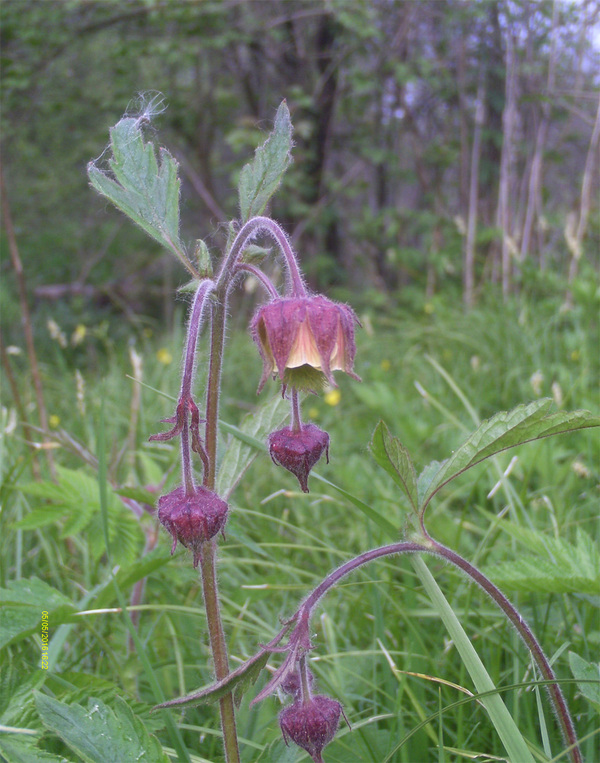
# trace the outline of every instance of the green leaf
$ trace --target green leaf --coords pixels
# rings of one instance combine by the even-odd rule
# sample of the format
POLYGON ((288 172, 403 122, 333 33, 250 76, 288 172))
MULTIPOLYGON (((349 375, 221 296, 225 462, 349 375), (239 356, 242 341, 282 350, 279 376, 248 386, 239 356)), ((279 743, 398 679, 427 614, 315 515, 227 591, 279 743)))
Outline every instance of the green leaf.
POLYGON ((380 421, 375 430, 370 445, 370 451, 376 461, 392 478, 403 490, 414 510, 418 510, 417 481, 416 472, 411 457, 399 440, 391 435, 388 428, 384 422, 380 421))
POLYGON ((571 671, 575 679, 583 682, 577 684, 580 692, 584 697, 600 706, 600 665, 588 662, 574 652, 569 652, 569 660, 571 671), (587 683, 592 680, 595 683, 587 683))
POLYGON ((41 624, 43 611, 48 612, 48 621, 50 630, 53 626, 66 621, 75 610, 75 606, 64 595, 37 577, 8 582, 8 588, 0 589, 0 648, 24 638, 39 630, 41 624))
POLYGON ((117 698, 114 711, 99 699, 88 698, 87 709, 77 704, 66 704, 36 691, 36 706, 45 726, 60 737, 69 747, 87 763, 107 763, 107 761, 144 761, 144 763, 168 763, 168 759, 156 737, 150 735, 141 722, 122 699, 117 698))
MULTIPOLYGON (((80 534, 86 527, 89 531, 90 546, 94 559, 98 560, 104 551, 101 523, 100 505, 97 480, 81 470, 72 470, 57 466, 58 483, 42 483, 42 491, 39 484, 27 484, 22 486, 23 491, 35 496, 43 497, 55 504, 44 509, 37 509, 24 517, 19 524, 25 528, 30 529, 62 519, 61 538, 70 537, 80 534), (47 509, 48 517, 43 515, 47 509)), ((142 532, 138 519, 123 503, 112 490, 108 495, 108 507, 109 535, 114 547, 115 560, 120 564, 127 564, 136 558, 143 540, 142 532)), ((133 492, 126 488, 121 491, 125 497, 129 496, 154 502, 156 497, 135 488, 133 492)))
MULTIPOLYGON (((114 576, 115 578, 121 591, 129 591, 134 584, 167 564, 171 558, 169 553, 162 549, 154 549, 139 560, 135 560, 130 566, 119 569, 114 576)), ((112 605, 116 597, 114 586, 110 585, 105 587, 93 600, 93 605, 94 609, 101 609, 112 605)))
POLYGON ((220 421, 220 427, 234 435, 228 444, 220 466, 217 481, 217 493, 227 499, 231 494, 247 469, 258 454, 266 450, 266 439, 269 433, 278 428, 289 413, 289 401, 283 399, 280 394, 276 394, 273 398, 245 417, 239 428, 220 421))
POLYGON ((434 470, 430 464, 419 478, 420 510, 424 509, 434 495, 447 483, 471 467, 500 452, 524 443, 561 433, 592 427, 600 426, 600 417, 585 411, 547 413, 552 404, 552 399, 544 399, 525 405, 520 405, 508 412, 501 412, 482 423, 454 453, 450 458, 442 462, 434 470))
POLYGON ((10 763, 70 763, 63 755, 59 757, 55 754, 38 749, 35 745, 35 739, 23 734, 8 734, 4 733, 0 735, 0 760, 10 763))
POLYGON ((222 680, 202 688, 182 697, 159 704, 153 710, 172 707, 186 707, 218 701, 222 697, 233 692, 235 702, 239 706, 244 693, 255 682, 267 663, 272 653, 269 649, 258 653, 248 660, 222 680))
POLYGON ((575 544, 562 539, 548 537, 527 528, 523 528, 503 520, 499 526, 508 532, 527 549, 527 554, 512 561, 498 563, 488 568, 486 573, 498 586, 522 592, 569 593, 587 593, 595 596, 600 589, 600 550, 597 543, 582 529, 578 527, 575 544))
POLYGON ((279 186, 282 177, 291 161, 292 137, 292 127, 289 110, 284 100, 278 108, 274 123, 274 128, 269 137, 261 147, 257 148, 253 161, 245 165, 240 174, 238 188, 242 223, 255 216, 263 213, 268 202, 279 186))
POLYGON ((114 179, 100 169, 92 161, 88 166, 88 176, 93 187, 109 200, 153 238, 176 255, 189 271, 196 274, 184 251, 179 235, 179 195, 180 185, 177 161, 164 149, 159 149, 159 163, 152 143, 144 143, 140 119, 123 118, 110 130, 112 157, 109 162, 114 179))

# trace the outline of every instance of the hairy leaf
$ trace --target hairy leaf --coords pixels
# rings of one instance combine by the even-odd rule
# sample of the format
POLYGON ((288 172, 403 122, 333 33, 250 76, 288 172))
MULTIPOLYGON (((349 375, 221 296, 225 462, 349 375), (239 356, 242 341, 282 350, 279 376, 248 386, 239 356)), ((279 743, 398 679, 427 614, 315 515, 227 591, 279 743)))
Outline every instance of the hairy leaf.
POLYGON ((381 420, 375 429, 370 446, 370 451, 376 461, 392 478, 403 490, 414 510, 418 511, 417 481, 416 472, 411 457, 399 440, 391 435, 385 423, 381 420))
POLYGON ((273 131, 263 145, 256 150, 253 161, 245 165, 240 174, 238 189, 241 217, 243 223, 255 216, 263 213, 268 202, 277 189, 284 173, 291 161, 292 135, 292 127, 289 110, 284 100, 278 108, 275 118, 273 131))
POLYGON ((552 404, 552 399, 543 399, 526 405, 520 405, 508 412, 501 412, 482 423, 454 453, 449 459, 440 463, 438 468, 433 470, 428 466, 419 478, 420 509, 422 510, 440 488, 459 475, 476 464, 504 450, 535 440, 561 433, 592 427, 600 426, 600 417, 585 411, 547 413, 552 404))
POLYGON ((156 737, 150 735, 141 722, 122 699, 117 698, 114 709, 110 708, 99 699, 88 698, 87 708, 77 704, 67 704, 37 692, 36 697, 36 706, 45 726, 60 737, 69 747, 87 763, 105 763, 109 761, 145 761, 145 763, 168 763, 168 759, 156 737))
POLYGON ((92 161, 88 166, 88 176, 93 187, 109 200, 153 238, 176 255, 190 272, 194 273, 194 269, 185 254, 179 235, 179 193, 178 162, 164 149, 160 148, 158 162, 153 144, 144 142, 142 131, 142 120, 133 118, 123 118, 110 130, 112 157, 109 162, 113 177, 102 171, 92 161))
POLYGON ((267 649, 258 653, 248 660, 222 680, 179 698, 162 703, 153 708, 153 710, 172 707, 186 707, 198 705, 202 703, 211 703, 217 701, 222 697, 233 692, 235 702, 239 706, 244 693, 250 686, 254 684, 263 668, 265 667, 272 652, 267 649))

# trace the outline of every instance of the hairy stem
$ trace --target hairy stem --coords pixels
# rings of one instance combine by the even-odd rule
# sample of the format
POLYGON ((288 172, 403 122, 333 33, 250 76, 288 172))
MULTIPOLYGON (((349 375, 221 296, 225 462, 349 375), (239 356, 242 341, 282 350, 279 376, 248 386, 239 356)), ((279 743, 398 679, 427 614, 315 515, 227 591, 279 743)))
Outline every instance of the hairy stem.
POLYGON ((270 279, 258 268, 249 264, 241 263, 236 266, 236 273, 239 272, 244 271, 254 276, 265 289, 267 291, 271 298, 275 299, 279 297, 279 293, 270 279))
POLYGON ((291 414, 292 432, 300 432, 302 428, 301 414, 299 401, 299 397, 298 392, 296 388, 292 388, 291 395, 291 414))
MULTIPOLYGON (((514 606, 507 598, 484 574, 462 557, 450 549, 433 540, 433 546, 430 551, 450 562, 463 571, 483 589, 494 601, 504 613, 516 629, 532 655, 544 679, 551 681, 556 681, 556 676, 545 654, 530 628, 514 606)), ((558 683, 551 683, 547 688, 552 702, 554 706, 564 739, 569 747, 569 754, 573 763, 583 763, 573 722, 561 689, 558 683)))
POLYGON ((569 755, 572 763, 583 763, 573 722, 565 700, 550 663, 530 628, 506 596, 479 570, 458 554, 432 539, 428 536, 427 545, 410 542, 401 542, 373 549, 358 556, 336 569, 317 586, 303 603, 294 618, 305 628, 314 608, 325 593, 343 578, 361 566, 379 558, 395 554, 423 552, 441 557, 463 571, 487 593, 503 612, 514 626, 533 657, 544 679, 552 682, 547 688, 559 722, 564 739, 568 746, 569 755))
MULTIPOLYGON (((220 383, 224 345, 227 302, 229 280, 225 280, 217 290, 217 299, 213 309, 206 407, 205 447, 207 461, 203 479, 204 486, 211 490, 215 488, 220 383)), ((225 678, 229 673, 228 655, 220 610, 218 586, 216 574, 216 543, 214 539, 205 544, 201 558, 201 575, 212 656, 217 680, 225 678)), ((239 763, 240 759, 233 699, 232 694, 228 694, 220 699, 220 711, 225 753, 227 763, 239 763)))
POLYGON ((237 264, 241 254, 249 242, 260 232, 266 232, 276 241, 283 254, 291 282, 291 291, 294 296, 306 296, 306 291, 295 256, 287 236, 281 227, 272 219, 265 217, 254 217, 244 224, 236 236, 219 274, 217 284, 219 290, 230 280, 232 271, 237 264))

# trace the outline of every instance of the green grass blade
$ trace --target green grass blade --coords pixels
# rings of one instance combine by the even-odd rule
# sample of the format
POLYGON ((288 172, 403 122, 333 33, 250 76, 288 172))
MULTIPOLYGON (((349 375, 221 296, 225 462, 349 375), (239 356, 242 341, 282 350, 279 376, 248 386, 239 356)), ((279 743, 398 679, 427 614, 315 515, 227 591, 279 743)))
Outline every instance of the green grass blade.
MULTIPOLYGON (((108 480, 106 456, 106 440, 104 410, 104 398, 99 419, 97 439, 98 445, 98 477, 100 504, 102 519, 102 524, 108 560, 115 592, 122 611, 124 623, 134 643, 136 652, 153 693, 157 704, 164 701, 164 696, 149 659, 146 650, 128 613, 127 603, 112 569, 110 541, 108 526, 108 480)), ((179 728, 175 724, 169 711, 163 711, 163 718, 171 741, 181 760, 190 763, 190 758, 179 728)))
MULTIPOLYGON (((416 572, 446 627, 479 693, 495 690, 494 684, 452 608, 422 559, 416 556, 411 559, 416 572)), ((495 694, 481 699, 511 761, 515 763, 535 763, 526 742, 500 696, 495 694)))

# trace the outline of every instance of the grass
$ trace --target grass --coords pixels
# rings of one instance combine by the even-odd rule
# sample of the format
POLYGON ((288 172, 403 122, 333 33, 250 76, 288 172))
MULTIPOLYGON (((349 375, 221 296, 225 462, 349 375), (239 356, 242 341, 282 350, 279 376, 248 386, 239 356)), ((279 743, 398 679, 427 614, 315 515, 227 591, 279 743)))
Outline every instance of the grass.
MULTIPOLYGON (((91 695, 111 705, 121 695, 167 750, 178 746, 178 735, 148 709, 156 700, 156 684, 167 699, 181 695, 212 681, 199 582, 184 552, 169 558, 170 541, 161 532, 155 548, 144 556, 144 546, 154 542, 154 521, 149 512, 139 523, 117 499, 97 500, 97 468, 83 461, 80 455, 104 453, 108 479, 117 485, 161 491, 177 481, 177 446, 146 442, 174 405, 166 396, 177 395, 181 336, 138 338, 144 382, 138 411, 126 348, 105 344, 103 374, 85 371, 85 413, 76 411, 74 361, 53 345, 43 359, 48 410, 85 449, 57 447, 54 458, 68 473, 62 495, 32 489, 29 459, 18 429, 4 432, 2 443, 1 583, 37 576, 75 605, 72 611, 50 613, 51 671, 39 671, 40 627, 3 649, 1 725, 32 731, 40 749, 77 760, 56 735, 46 732, 29 692, 20 695, 18 687, 34 685, 63 702, 83 702, 91 695), (139 645, 129 646, 130 632, 120 613, 99 522, 104 512, 120 590, 128 601, 137 577, 149 573, 139 615, 139 645), (106 449, 98 439, 100 420, 106 431, 106 449)), ((362 309, 357 366, 363 384, 340 378, 340 396, 308 397, 304 413, 331 433, 331 462, 318 464, 318 472, 402 528, 408 507, 390 478, 371 461, 366 446, 380 417, 409 450, 419 467, 448 456, 480 419, 538 396, 555 396, 561 407, 597 409, 598 344, 591 301, 581 298, 572 312, 562 314, 553 300, 503 306, 491 299, 468 316, 441 298, 420 314, 362 309)), ((410 561, 395 559, 367 567, 336 588, 323 602, 316 617, 312 666, 321 690, 341 700, 353 729, 342 728, 324 756, 328 763, 348 761, 408 763, 503 758, 504 750, 458 653, 410 561)), ((313 476, 310 495, 301 494, 292 477, 260 453, 232 497, 233 511, 220 554, 220 584, 233 667, 276 633, 280 622, 327 572, 351 556, 390 539, 351 502, 313 476)), ((593 431, 532 443, 478 467, 449 485, 428 510, 432 535, 489 571, 498 563, 532 557, 530 545, 518 536, 526 531, 576 544, 578 528, 597 540, 598 439, 593 431), (500 479, 515 454, 510 476, 500 479)), ((451 568, 428 559, 427 565, 468 635, 536 760, 566 760, 545 693, 534 690, 536 676, 525 649, 490 601, 451 568)), ((540 591, 523 584, 508 592, 555 663, 589 761, 598 758, 598 708, 574 682, 568 663, 570 651, 592 662, 600 641, 597 596, 578 592, 540 591)), ((254 404, 261 363, 246 333, 232 324, 227 353, 222 418, 235 426, 254 404)), ((244 761, 302 761, 308 756, 283 745, 276 720, 281 703, 276 696, 249 710, 251 691, 241 704, 238 719, 244 761)), ((221 761, 217 708, 207 705, 171 715, 191 760, 221 761)))

